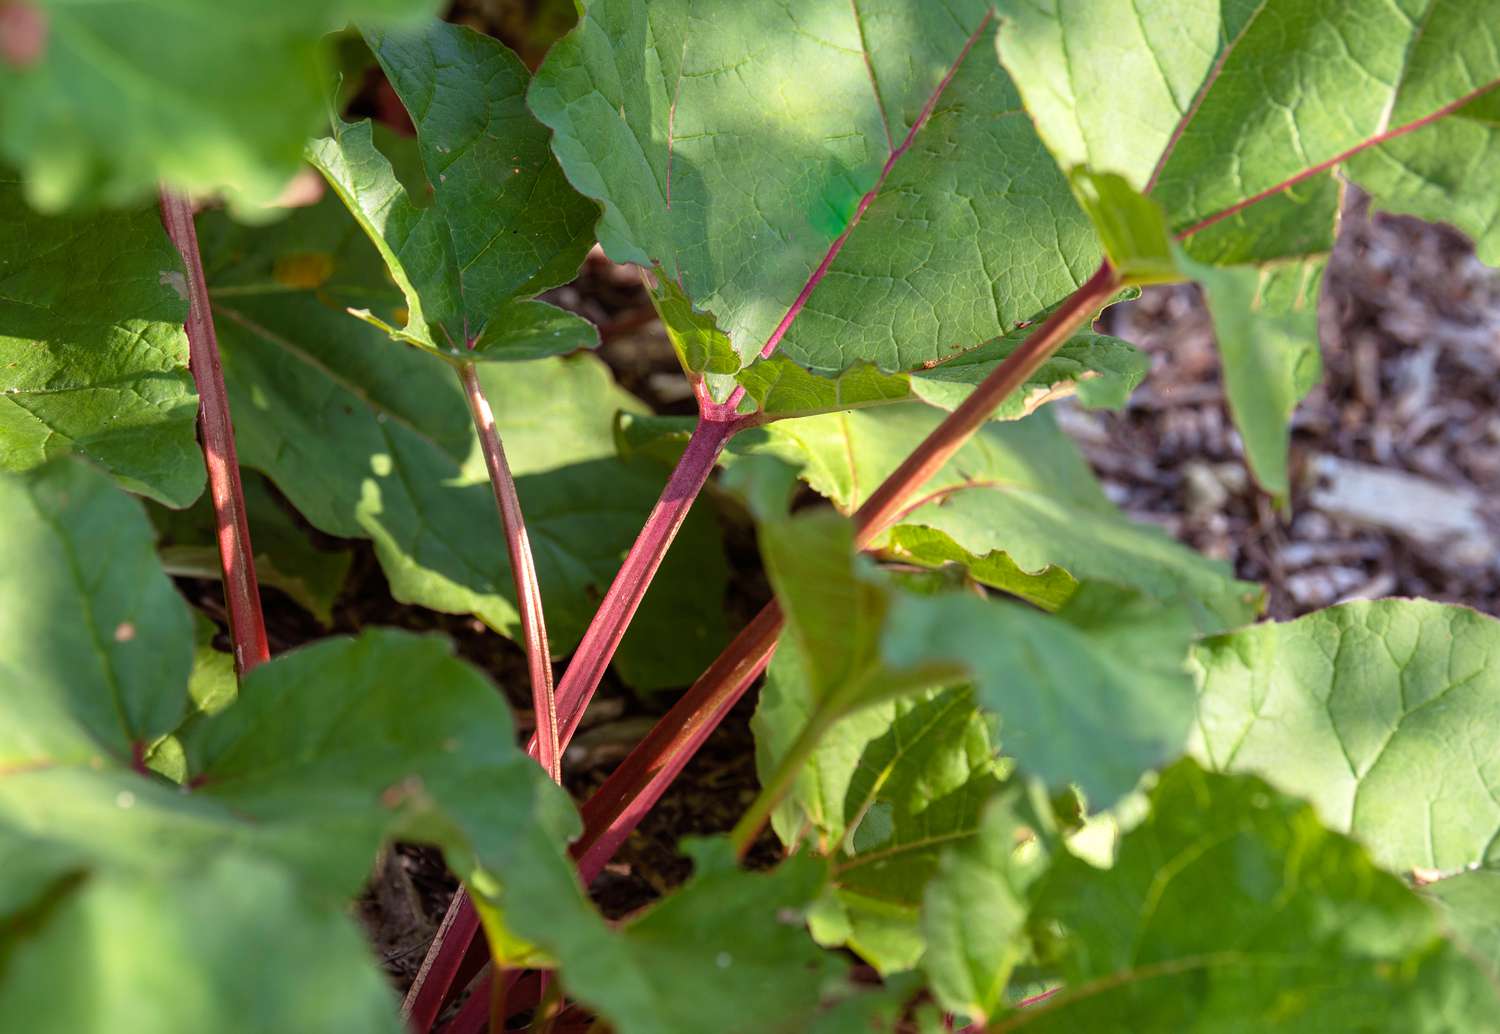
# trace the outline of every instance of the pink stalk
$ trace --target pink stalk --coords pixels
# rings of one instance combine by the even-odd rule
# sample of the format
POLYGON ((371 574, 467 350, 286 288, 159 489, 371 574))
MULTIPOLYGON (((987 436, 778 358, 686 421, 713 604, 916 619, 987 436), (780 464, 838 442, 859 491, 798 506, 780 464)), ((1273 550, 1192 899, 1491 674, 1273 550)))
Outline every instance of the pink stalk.
POLYGON ((537 572, 516 488, 492 412, 478 378, 476 364, 468 360, 457 367, 478 436, 501 519, 517 595, 518 607, 528 664, 537 729, 533 753, 554 782, 561 782, 561 754, 552 667, 537 572))
POLYGON ((720 451, 740 426, 732 415, 712 408, 700 417, 684 452, 571 659, 557 691, 561 743, 565 746, 576 730, 586 708, 671 543, 716 464, 720 451))
POLYGON ((163 224, 184 262, 189 309, 185 327, 189 342, 191 371, 200 397, 199 426, 214 517, 236 670, 241 676, 269 658, 269 646, 265 629, 227 395, 190 200, 165 188, 159 193, 163 224))
MULTIPOLYGON (((586 830, 573 849, 586 878, 596 875, 768 662, 783 622, 775 601, 765 607, 582 807, 586 830)), ((968 399, 945 418, 895 471, 876 489, 854 515, 856 546, 865 548, 903 512, 905 502, 945 464, 989 418, 996 408, 1031 376, 1075 330, 1111 298, 1120 285, 1117 274, 1106 263, 977 387, 968 399)))
MULTIPOLYGON (((475 362, 459 363, 458 372, 480 442, 503 527, 515 585, 531 684, 537 730, 529 750, 553 780, 560 783, 562 750, 552 670, 538 578, 518 495, 491 409, 478 378, 475 362)), ((430 1030, 449 992, 466 967, 471 973, 482 964, 481 920, 466 892, 461 890, 450 905, 403 1004, 402 1012, 411 1029, 422 1034, 430 1030)))

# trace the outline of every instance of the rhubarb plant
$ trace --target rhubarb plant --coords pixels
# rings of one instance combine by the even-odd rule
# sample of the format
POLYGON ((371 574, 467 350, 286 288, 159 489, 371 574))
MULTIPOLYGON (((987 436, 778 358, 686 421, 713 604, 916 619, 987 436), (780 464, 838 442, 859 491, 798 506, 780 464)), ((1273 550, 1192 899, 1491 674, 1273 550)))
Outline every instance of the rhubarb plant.
POLYGON ((498 40, 408 2, 147 5, 10 0, 0 23, 0 588, 0 1014, 29 1030, 621 1030, 1487 1031, 1500 1029, 1500 863, 1496 860, 1500 621, 1457 606, 1417 600, 1355 601, 1283 622, 1262 622, 1263 590, 1118 510, 1051 414, 1054 401, 1117 408, 1149 373, 1145 356, 1097 328, 1102 311, 1154 284, 1196 281, 1207 301, 1246 464, 1272 502, 1295 502, 1288 418, 1318 376, 1317 296, 1351 184, 1383 209, 1453 222, 1495 263, 1500 7, 1494 0, 1176 0, 1149 6, 1062 0, 587 0, 533 73, 498 40), (612 924, 588 900, 589 886, 706 740, 753 693, 758 792, 728 835, 685 842, 694 875, 644 911, 612 924), (462 887, 401 1006, 345 912, 378 850, 396 840, 435 844, 462 887), (617 383, 596 326, 552 295, 594 250, 637 269, 696 414, 657 414, 617 383), (357 549, 369 548, 400 604, 473 618, 524 649, 535 733, 527 756, 497 687, 433 636, 346 626, 334 601, 357 549), (608 671, 638 691, 686 690, 576 810, 561 788, 569 745, 608 671), (272 655, 259 585, 346 631, 272 655), (735 585, 766 583, 771 601, 731 638, 724 526, 753 529, 757 561, 735 549, 735 585), (169 576, 223 581, 227 610, 193 614, 169 576))

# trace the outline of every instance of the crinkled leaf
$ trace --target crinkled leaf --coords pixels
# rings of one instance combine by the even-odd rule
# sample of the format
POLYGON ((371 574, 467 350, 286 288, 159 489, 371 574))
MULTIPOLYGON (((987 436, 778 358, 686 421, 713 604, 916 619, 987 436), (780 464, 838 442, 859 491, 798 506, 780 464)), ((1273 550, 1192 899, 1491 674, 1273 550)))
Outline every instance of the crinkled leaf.
MULTIPOLYGON (((1158 530, 1126 520, 1105 497, 1078 452, 1045 413, 1018 422, 986 425, 915 495, 915 508, 875 542, 879 549, 899 559, 932 565, 958 561, 980 581, 1054 610, 1082 580, 1101 580, 1132 587, 1158 599, 1187 601, 1201 630, 1216 630, 1245 623, 1259 610, 1261 591, 1232 577, 1227 567, 1186 549, 1158 530)), ((802 478, 846 513, 854 510, 938 423, 942 415, 922 406, 904 406, 782 422, 741 438, 730 448, 737 453, 769 451, 803 465, 802 478)))
POLYGON ((1194 753, 1214 769, 1254 772, 1286 791, 1309 797, 1326 823, 1365 842, 1378 862, 1391 868, 1449 871, 1494 860, 1500 821, 1500 668, 1500 622, 1465 608, 1417 600, 1352 601, 1287 622, 1263 624, 1202 642, 1193 654, 1201 688, 1194 753))
POLYGON ((182 324, 187 309, 181 262, 153 208, 80 217, 41 216, 23 201, 20 180, 0 168, 0 320, 0 470, 28 470, 58 455, 83 454, 107 469, 125 487, 180 508, 200 494, 206 476, 195 433, 198 399, 187 365, 188 347, 182 324))
MULTIPOLYGON (((282 590, 326 627, 332 623, 332 605, 341 591, 353 557, 347 549, 331 552, 318 549, 278 500, 264 478, 251 470, 242 473, 242 484, 259 585, 282 590)), ((206 496, 185 511, 173 511, 154 506, 148 510, 161 538, 161 557, 164 566, 171 575, 215 579, 222 577, 211 503, 206 496)))
MULTIPOLYGON (((1056 170, 988 45, 995 24, 987 1, 819 0, 797 5, 598 0, 588 5, 577 28, 552 49, 530 89, 530 106, 555 133, 553 147, 574 186, 603 205, 598 238, 609 257, 648 266, 678 286, 700 313, 710 313, 745 365, 778 339, 780 354, 814 374, 836 379, 861 360, 896 375, 959 356, 1004 336, 1069 295, 1097 266, 1100 253, 1063 176, 1056 170)), ((710 385, 722 399, 734 381, 709 375, 710 385)), ((748 383, 765 384, 765 370, 748 383)))
POLYGON ((1454 222, 1477 236, 1481 253, 1493 260, 1500 177, 1491 158, 1500 146, 1493 89, 1500 80, 1500 4, 1412 0, 1395 10, 1371 0, 1344 2, 1183 0, 1158 10, 1078 1, 997 0, 1000 60, 1015 78, 1028 111, 1059 165, 1070 171, 1111 255, 1117 252, 1123 226, 1142 228, 1160 244, 1140 191, 1151 195, 1194 260, 1220 266, 1273 266, 1204 277, 1201 267, 1188 268, 1208 286, 1233 411, 1258 481, 1279 497, 1287 493, 1285 420, 1316 374, 1315 295, 1335 226, 1340 188, 1330 172, 1341 166, 1383 206, 1454 222), (1112 178, 1123 189, 1098 198, 1090 188, 1112 178))
MULTIPOLYGON (((863 708, 841 719, 823 736, 798 777, 797 786, 771 817, 779 837, 790 846, 809 838, 833 863, 833 881, 814 915, 813 932, 823 944, 847 945, 885 974, 913 967, 925 945, 919 918, 923 889, 937 866, 942 849, 974 835, 983 801, 999 784, 988 722, 978 714, 970 690, 960 687, 917 694, 863 708)), ((773 660, 752 725, 756 736, 757 768, 767 778, 813 716, 815 699, 809 694, 797 650, 784 642, 773 660)))
POLYGON ((1276 792, 1258 779, 1205 773, 1189 760, 1165 772, 1153 793, 1151 816, 1123 839, 1115 867, 1103 871, 1073 857, 1059 858, 1044 879, 1032 922, 1061 925, 1063 988, 1047 1000, 1004 1015, 989 1029, 1006 1031, 1151 1030, 1327 1032, 1333 1030, 1492 1031, 1500 1014, 1494 988, 1474 964, 1442 937, 1437 913, 1396 878, 1376 870, 1358 844, 1321 826, 1311 807, 1276 792))
POLYGON ((79 4, 58 0, 26 0, 45 24, 45 38, 35 61, 0 64, 0 154, 23 170, 29 200, 48 210, 71 204, 134 204, 151 195, 162 180, 187 193, 227 191, 246 208, 274 200, 297 170, 305 138, 320 126, 329 56, 323 37, 355 18, 386 22, 430 15, 436 6, 431 0, 338 0, 310 3, 287 0, 178 0, 169 4, 143 4, 121 0, 79 4))
MULTIPOLYGON (((367 241, 332 197, 269 228, 251 231, 222 219, 205 219, 202 233, 241 461, 264 471, 317 529, 342 537, 371 539, 397 599, 452 613, 473 613, 506 635, 519 634, 513 584, 484 465, 458 383, 450 370, 413 350, 391 347, 378 332, 340 311, 353 300, 377 312, 399 305, 367 241), (289 270, 314 267, 317 281, 292 279, 289 270)), ((507 447, 537 560, 552 647, 561 654, 575 643, 665 482, 666 471, 646 459, 623 463, 617 458, 611 429, 616 411, 642 411, 642 404, 616 386, 599 360, 583 355, 528 363, 481 364, 479 373, 507 447)), ((624 677, 642 688, 686 684, 713 658, 725 638, 722 598, 725 570, 717 529, 708 514, 691 515, 656 580, 618 660, 624 677), (662 651, 646 630, 672 629, 673 651, 662 651)))
POLYGON ((572 278, 590 244, 595 207, 570 189, 547 147, 547 131, 532 119, 523 103, 529 75, 519 59, 498 41, 465 27, 433 22, 421 29, 366 37, 392 85, 413 116, 421 159, 431 191, 431 203, 418 207, 373 139, 371 122, 335 125, 333 137, 313 142, 307 152, 375 244, 407 302, 404 327, 392 336, 452 358, 527 360, 596 345, 598 335, 587 321, 529 297, 572 278))
MULTIPOLYGON (((1030 332, 1025 327, 954 357, 951 361, 909 373, 886 373, 869 361, 859 360, 842 370, 815 372, 781 354, 757 361, 739 372, 738 379, 755 409, 771 417, 784 418, 843 411, 917 398, 945 409, 954 409, 1030 332)), ((1072 337, 992 413, 992 420, 1018 419, 1049 401, 1076 394, 1087 408, 1119 408, 1146 374, 1147 361, 1143 354, 1120 339, 1089 333, 1072 337)))

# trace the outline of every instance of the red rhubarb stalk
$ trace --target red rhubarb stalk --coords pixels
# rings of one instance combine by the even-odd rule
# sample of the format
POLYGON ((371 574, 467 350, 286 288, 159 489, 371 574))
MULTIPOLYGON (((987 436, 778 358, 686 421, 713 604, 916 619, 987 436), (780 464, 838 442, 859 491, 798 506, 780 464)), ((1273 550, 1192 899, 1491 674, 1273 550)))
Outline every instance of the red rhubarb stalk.
POLYGON ((537 732, 532 746, 534 755, 553 781, 561 782, 558 710, 538 576, 516 488, 490 406, 479 381, 475 362, 462 362, 457 367, 479 440, 499 512, 514 580, 531 685, 537 732))
POLYGON ((236 670, 241 676, 270 657, 263 617, 227 395, 190 201, 185 197, 163 188, 159 196, 163 223, 184 264, 189 308, 185 328, 189 343, 190 367, 200 399, 199 426, 213 510, 236 670))

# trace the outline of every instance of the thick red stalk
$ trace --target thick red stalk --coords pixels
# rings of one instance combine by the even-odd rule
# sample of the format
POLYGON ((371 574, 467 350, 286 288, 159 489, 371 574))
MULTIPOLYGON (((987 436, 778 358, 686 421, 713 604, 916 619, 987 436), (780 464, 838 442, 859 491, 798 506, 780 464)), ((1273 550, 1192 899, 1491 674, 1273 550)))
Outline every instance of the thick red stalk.
POLYGON ((585 832, 571 847, 584 883, 590 883, 718 725, 769 664, 783 620, 779 607, 773 600, 752 620, 584 804, 582 810, 585 832))
POLYGON ((236 670, 242 675, 269 658, 269 646, 265 629, 238 464, 231 418, 190 200, 163 187, 159 195, 163 226, 182 257, 186 273, 186 291, 189 307, 185 328, 190 348, 190 367, 200 399, 199 426, 216 529, 236 670))
MULTIPOLYGON (((636 747, 582 807, 585 831, 573 849, 586 879, 598 872, 769 661, 781 628, 781 612, 774 601, 759 613, 678 703, 636 747)), ((1029 378, 1076 329, 1107 303, 1120 286, 1117 274, 1106 263, 975 389, 867 499, 854 515, 856 544, 862 549, 902 513, 905 501, 934 475, 990 417, 996 408, 1029 378)))
MULTIPOLYGON (((718 455, 737 426, 726 414, 718 419, 701 419, 641 533, 631 549, 556 689, 558 759, 577 729, 583 713, 667 549, 717 462, 718 455)), ((479 917, 465 889, 459 889, 403 1005, 410 1028, 418 1034, 427 1034, 465 961, 472 963, 484 948, 479 917)), ((532 736, 528 751, 540 758, 540 734, 532 736)), ((479 993, 488 994, 487 984, 479 993)))
POLYGON ((515 586, 532 691, 533 706, 536 722, 535 757, 555 782, 561 782, 561 751, 553 673, 537 572, 515 484, 493 416, 473 362, 461 362, 457 368, 481 446, 495 499, 499 510, 515 586))
POLYGON ((729 414, 709 412, 700 417, 684 452, 636 541, 632 546, 567 667, 557 692, 561 744, 566 746, 579 722, 668 548, 711 473, 726 442, 739 426, 729 414))

